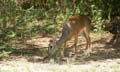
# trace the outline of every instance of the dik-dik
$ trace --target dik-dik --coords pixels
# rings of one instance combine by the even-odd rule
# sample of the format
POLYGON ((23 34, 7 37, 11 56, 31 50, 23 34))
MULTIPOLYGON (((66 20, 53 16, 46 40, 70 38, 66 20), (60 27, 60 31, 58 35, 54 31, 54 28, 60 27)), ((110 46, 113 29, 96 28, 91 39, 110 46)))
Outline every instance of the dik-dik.
POLYGON ((90 35, 89 37, 90 31, 91 21, 87 16, 83 15, 73 15, 75 16, 71 16, 68 21, 64 24, 62 31, 62 34, 59 40, 56 40, 55 36, 52 40, 51 39, 49 44, 48 51, 49 55, 51 55, 55 54, 55 53, 58 49, 62 47, 63 43, 64 45, 64 47, 62 49, 62 56, 64 56, 64 48, 66 48, 66 45, 67 41, 68 41, 72 38, 74 38, 74 49, 73 49, 76 54, 77 50, 77 45, 78 37, 79 33, 83 33, 84 36, 86 40, 86 45, 87 53, 90 53, 88 52, 92 49, 90 49, 90 43, 91 45, 90 41, 91 43, 90 39, 90 35))

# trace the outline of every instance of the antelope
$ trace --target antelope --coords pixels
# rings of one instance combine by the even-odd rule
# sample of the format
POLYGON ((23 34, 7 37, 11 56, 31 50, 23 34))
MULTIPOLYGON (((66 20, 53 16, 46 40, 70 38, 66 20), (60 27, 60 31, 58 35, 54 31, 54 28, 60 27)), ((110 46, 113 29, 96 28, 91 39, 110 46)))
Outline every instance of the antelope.
POLYGON ((89 33, 90 35, 90 31, 91 21, 86 15, 73 15, 75 16, 71 16, 68 21, 64 24, 62 31, 62 34, 60 38, 58 39, 60 40, 56 40, 56 37, 54 37, 50 40, 48 50, 49 55, 51 55, 55 54, 55 53, 60 47, 62 50, 61 53, 62 56, 64 56, 64 48, 66 48, 66 45, 67 41, 68 41, 73 38, 74 38, 74 46, 73 44, 74 48, 73 50, 76 54, 77 50, 77 46, 78 36, 79 33, 83 33, 84 36, 86 40, 86 48, 84 49, 87 49, 87 54, 91 51, 90 47, 91 43, 89 33), (62 49, 61 46, 62 48, 63 43, 64 45, 64 46, 62 49))

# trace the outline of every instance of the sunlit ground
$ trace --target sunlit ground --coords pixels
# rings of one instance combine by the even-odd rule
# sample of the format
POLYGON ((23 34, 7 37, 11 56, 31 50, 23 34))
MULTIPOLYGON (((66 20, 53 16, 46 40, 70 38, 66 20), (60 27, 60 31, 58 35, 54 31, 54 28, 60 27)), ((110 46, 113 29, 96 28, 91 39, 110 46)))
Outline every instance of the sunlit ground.
POLYGON ((120 59, 106 59, 108 60, 100 61, 89 61, 88 63, 84 64, 75 65, 69 64, 61 64, 63 65, 56 64, 44 63, 44 64, 42 63, 38 63, 40 62, 36 63, 28 62, 24 60, 23 62, 23 60, 15 61, 8 61, 0 63, 0 72, 120 72, 120 59))
MULTIPOLYGON (((78 57, 77 60, 73 61, 69 61, 65 63, 59 64, 60 63, 49 62, 45 63, 41 62, 39 58, 43 58, 41 57, 45 54, 41 54, 46 50, 43 51, 42 49, 25 49, 16 51, 16 53, 13 53, 10 57, 6 58, 3 58, 0 62, 0 72, 120 72, 120 49, 118 48, 114 48, 110 46, 112 45, 106 45, 106 43, 108 39, 109 35, 95 34, 91 34, 92 44, 91 49, 92 47, 92 54, 88 57, 82 59, 81 57, 78 57), (37 59, 38 57, 38 61, 37 59)), ((36 48, 42 48, 47 47, 48 43, 48 42, 50 38, 41 38, 41 40, 38 36, 38 38, 34 38, 30 40, 26 41, 30 44, 32 43, 32 46, 36 46, 35 47, 36 48)), ((85 46, 85 39, 83 37, 79 37, 79 43, 80 43, 78 47, 81 50, 83 50, 85 46)), ((70 46, 72 42, 71 40, 68 44, 68 46, 70 46)), ((79 54, 81 54, 80 52, 79 54)))

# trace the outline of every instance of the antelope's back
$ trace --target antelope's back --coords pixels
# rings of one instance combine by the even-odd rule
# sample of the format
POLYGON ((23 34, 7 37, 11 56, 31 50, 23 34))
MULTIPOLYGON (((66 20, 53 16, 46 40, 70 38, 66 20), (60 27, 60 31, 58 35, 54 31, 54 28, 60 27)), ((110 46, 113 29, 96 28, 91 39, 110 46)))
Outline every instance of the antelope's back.
POLYGON ((91 24, 91 21, 88 16, 84 15, 75 15, 73 16, 72 16, 69 18, 70 24, 72 30, 78 32, 83 29, 86 28, 90 28, 91 24))
POLYGON ((74 24, 82 26, 80 25, 86 25, 87 24, 88 26, 91 22, 90 18, 88 16, 84 15, 73 15, 75 16, 71 16, 69 19, 69 21, 73 23, 74 24))

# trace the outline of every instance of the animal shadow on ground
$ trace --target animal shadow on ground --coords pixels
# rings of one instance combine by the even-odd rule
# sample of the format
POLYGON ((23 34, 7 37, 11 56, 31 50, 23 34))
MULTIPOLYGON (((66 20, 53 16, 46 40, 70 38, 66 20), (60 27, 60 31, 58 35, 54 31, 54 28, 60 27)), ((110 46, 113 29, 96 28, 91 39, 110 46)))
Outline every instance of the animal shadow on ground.
MULTIPOLYGON (((92 42, 92 51, 90 55, 91 56, 86 57, 83 59, 82 60, 79 56, 78 61, 80 62, 84 61, 82 62, 94 61, 98 61, 110 59, 115 59, 120 58, 120 47, 118 46, 114 46, 111 44, 109 44, 107 43, 105 38, 102 38, 98 40, 92 42)), ((79 46, 80 46, 80 45, 79 44, 79 46)), ((84 45, 83 44, 83 46, 84 46, 84 45)))
MULTIPOLYGON (((85 63, 91 61, 96 61, 110 59, 115 59, 120 58, 120 48, 118 47, 116 48, 110 45, 111 44, 106 44, 106 39, 102 38, 101 39, 93 41, 92 42, 91 46, 92 50, 92 53, 91 51, 90 56, 85 57, 84 55, 84 58, 80 56, 80 58, 79 55, 75 61, 76 62, 78 62, 78 64, 81 63, 85 63)), ((12 53, 10 53, 10 55, 9 59, 15 59, 16 56, 16 58, 20 57, 24 57, 28 60, 26 61, 35 62, 43 62, 43 58, 47 56, 48 55, 47 51, 47 47, 44 47, 40 48, 39 46, 31 45, 30 44, 26 46, 28 46, 28 48, 12 49, 13 48, 9 49, 4 49, 4 51, 12 51, 12 53), (29 48, 30 47, 32 48, 29 48)), ((85 50, 84 48, 86 44, 85 43, 83 44, 79 44, 78 47, 79 52, 77 53, 80 55, 84 52, 82 51, 86 51, 85 50)), ((70 51, 71 51, 73 47, 69 47, 65 49, 65 55, 67 56, 70 51)))

